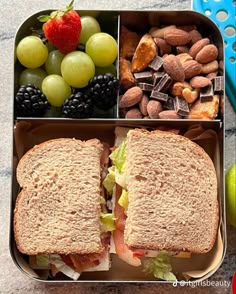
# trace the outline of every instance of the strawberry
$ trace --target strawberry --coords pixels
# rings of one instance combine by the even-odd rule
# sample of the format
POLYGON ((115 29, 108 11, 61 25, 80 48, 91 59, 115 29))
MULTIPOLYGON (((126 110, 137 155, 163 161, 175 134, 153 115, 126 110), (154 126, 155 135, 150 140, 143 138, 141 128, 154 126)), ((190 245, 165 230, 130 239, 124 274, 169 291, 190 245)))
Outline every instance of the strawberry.
POLYGON ((73 0, 64 10, 53 11, 50 15, 43 15, 37 18, 39 21, 44 22, 43 29, 45 36, 61 53, 66 54, 75 50, 77 47, 79 41, 81 30, 81 22, 80 17, 77 12, 73 8, 73 0))

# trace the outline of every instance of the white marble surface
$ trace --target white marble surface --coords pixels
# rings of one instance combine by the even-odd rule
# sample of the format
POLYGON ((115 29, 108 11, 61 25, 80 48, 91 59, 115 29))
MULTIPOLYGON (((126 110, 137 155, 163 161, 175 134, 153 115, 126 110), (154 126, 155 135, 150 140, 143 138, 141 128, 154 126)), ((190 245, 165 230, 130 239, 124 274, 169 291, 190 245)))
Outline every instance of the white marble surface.
MULTIPOLYGON (((149 293, 173 293, 177 292, 186 293, 230 293, 230 289, 224 287, 220 288, 208 287, 194 288, 182 287, 174 288, 170 285, 128 284, 59 284, 47 285, 33 281, 24 276, 15 266, 10 257, 8 240, 9 236, 9 218, 11 190, 11 165, 12 143, 12 133, 13 77, 13 58, 14 36, 21 23, 30 15, 41 10, 58 8, 61 2, 57 1, 45 1, 41 0, 21 1, 14 0, 10 1, 5 0, 1 0, 0 19, 0 60, 1 64, 0 77, 1 88, 0 95, 0 205, 0 294, 7 293, 79 293, 88 294, 92 293, 149 293)), ((120 1, 108 0, 89 0, 85 1, 81 0, 75 3, 75 9, 126 9, 130 10, 141 9, 147 10, 154 9, 160 9, 164 10, 173 9, 190 9, 190 1, 166 0, 133 1, 131 0, 120 1)), ((225 115, 226 121, 225 154, 225 169, 227 169, 232 163, 236 161, 236 117, 228 101, 226 99, 226 111, 225 115)), ((236 267, 235 261, 236 251, 234 242, 236 231, 229 227, 228 228, 229 249, 224 262, 222 266, 212 278, 212 280, 221 280, 230 279, 236 267)))

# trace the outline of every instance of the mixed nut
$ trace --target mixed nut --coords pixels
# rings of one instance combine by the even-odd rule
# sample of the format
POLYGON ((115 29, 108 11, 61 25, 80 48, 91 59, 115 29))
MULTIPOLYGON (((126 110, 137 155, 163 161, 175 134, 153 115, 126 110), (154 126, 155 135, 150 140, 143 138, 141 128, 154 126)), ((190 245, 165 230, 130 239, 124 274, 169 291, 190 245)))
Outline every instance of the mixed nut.
POLYGON ((210 37, 203 37, 195 25, 180 26, 170 25, 161 28, 153 27, 145 35, 140 35, 124 26, 121 27, 119 71, 120 85, 121 86, 119 103, 120 117, 124 118, 135 119, 140 118, 149 119, 177 119, 181 118, 200 119, 214 119, 218 116, 219 110, 219 105, 222 104, 224 84, 222 62, 219 58, 218 48, 211 42, 210 37))

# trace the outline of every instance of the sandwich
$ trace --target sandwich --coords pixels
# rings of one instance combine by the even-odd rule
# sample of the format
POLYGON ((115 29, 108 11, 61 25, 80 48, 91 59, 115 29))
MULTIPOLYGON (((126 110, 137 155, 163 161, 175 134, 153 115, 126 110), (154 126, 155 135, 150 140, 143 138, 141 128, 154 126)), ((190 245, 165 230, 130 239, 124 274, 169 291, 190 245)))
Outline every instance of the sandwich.
POLYGON ((182 257, 191 257, 191 253, 203 254, 211 250, 215 242, 217 233, 219 219, 217 195, 217 181, 216 172, 212 161, 208 155, 200 146, 183 136, 170 132, 157 130, 149 131, 142 129, 118 128, 116 130, 116 137, 115 146, 110 156, 112 164, 103 183, 109 193, 113 195, 113 211, 115 219, 115 229, 112 234, 111 250, 127 263, 133 266, 144 266, 144 270, 152 274, 157 278, 168 280, 176 280, 175 276, 171 271, 171 260, 173 256, 182 257))
POLYGON ((14 213, 14 234, 17 248, 22 253, 30 256, 30 262, 36 269, 48 268, 53 276, 58 272, 62 272, 73 279, 78 279, 83 271, 108 270, 110 266, 109 251, 109 242, 112 223, 112 215, 107 212, 105 195, 102 181, 107 173, 109 147, 96 139, 85 141, 66 138, 60 138, 47 141, 35 146, 24 155, 19 161, 16 172, 17 180, 21 189, 17 197, 14 213))

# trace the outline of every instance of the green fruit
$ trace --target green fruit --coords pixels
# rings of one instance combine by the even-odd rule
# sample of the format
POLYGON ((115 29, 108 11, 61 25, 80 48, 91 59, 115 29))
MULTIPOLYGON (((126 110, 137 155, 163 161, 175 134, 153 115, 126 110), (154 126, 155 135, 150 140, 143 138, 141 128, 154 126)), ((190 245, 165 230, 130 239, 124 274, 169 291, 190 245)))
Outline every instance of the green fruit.
POLYGON ((226 203, 227 219, 230 224, 236 228, 236 163, 234 163, 229 169, 226 174, 226 179, 225 177, 226 183, 226 203))

